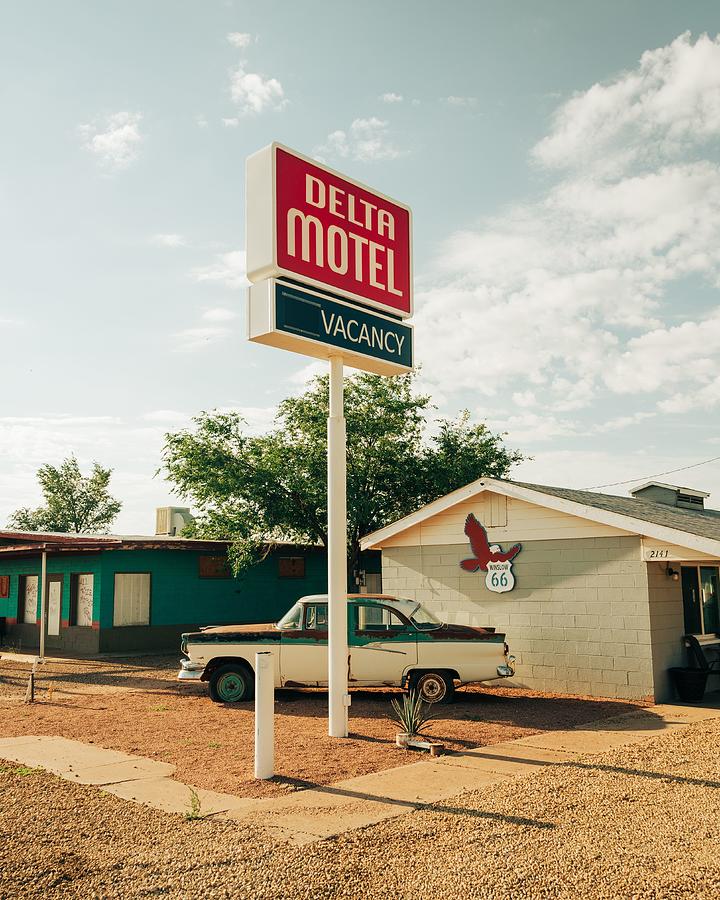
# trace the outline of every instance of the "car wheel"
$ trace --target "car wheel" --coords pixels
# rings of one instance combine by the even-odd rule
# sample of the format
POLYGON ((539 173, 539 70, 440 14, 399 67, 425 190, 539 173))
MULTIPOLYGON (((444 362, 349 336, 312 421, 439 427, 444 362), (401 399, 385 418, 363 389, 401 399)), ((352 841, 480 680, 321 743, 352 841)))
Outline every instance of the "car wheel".
POLYGON ((253 700, 254 692, 254 681, 252 673, 245 667, 235 664, 225 664, 217 668, 212 672, 209 682, 210 695, 213 701, 221 703, 230 703, 253 700))
POLYGON ((453 698, 455 689, 452 679, 446 675, 434 672, 428 672, 417 677, 413 682, 411 686, 420 696, 426 703, 449 703, 453 698))

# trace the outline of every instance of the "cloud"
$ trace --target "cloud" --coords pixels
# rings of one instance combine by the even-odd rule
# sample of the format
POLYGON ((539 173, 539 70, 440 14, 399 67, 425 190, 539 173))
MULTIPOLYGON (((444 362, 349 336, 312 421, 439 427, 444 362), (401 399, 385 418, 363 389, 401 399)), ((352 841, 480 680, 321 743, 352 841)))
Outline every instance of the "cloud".
MULTIPOLYGON (((521 410, 549 418, 546 426, 531 421, 528 428, 559 436, 570 427, 563 413, 588 408, 602 397, 615 404, 644 394, 644 404, 669 413, 701 407, 690 397, 701 396, 704 409, 720 405, 716 380, 720 367, 720 308, 712 293, 720 284, 720 165, 704 153, 714 120, 714 101, 705 88, 720 81, 720 47, 704 36, 693 45, 685 35, 664 48, 644 54, 637 69, 617 77, 614 91, 597 84, 560 107, 548 135, 533 149, 532 162, 546 166, 553 179, 537 200, 515 205, 451 235, 442 245, 433 267, 418 286, 416 324, 417 358, 423 362, 423 383, 439 394, 468 390, 486 405, 501 397, 521 410), (618 151, 611 165, 584 165, 596 134, 601 153, 618 151), (645 153, 648 135, 661 137, 651 160, 645 153), (618 126, 629 101, 632 127, 618 126), (691 101, 699 108, 695 126, 684 104, 691 101), (685 313, 689 296, 700 310, 685 313), (697 292, 698 282, 710 286, 711 292, 697 292), (677 306, 675 295, 684 297, 685 305, 677 306), (678 156, 680 139, 686 156, 678 156), (692 71, 700 73, 693 88, 692 71)), ((615 418, 621 428, 629 424, 623 409, 615 418)))
POLYGON ((189 423, 191 418, 191 414, 175 410, 167 409, 161 409, 148 412, 141 416, 142 420, 151 423, 179 427, 189 423))
POLYGON ((250 33, 232 32, 227 34, 227 40, 234 48, 243 49, 250 45, 253 39, 250 33))
POLYGON ((127 168, 138 158, 140 146, 144 139, 140 131, 141 114, 122 111, 108 116, 101 120, 79 126, 83 148, 94 155, 101 166, 115 171, 127 168))
POLYGON ((239 126, 240 122, 239 118, 235 117, 228 118, 222 118, 221 120, 222 124, 226 127, 234 128, 239 126))
MULTIPOLYGON (((578 433, 577 426, 574 422, 559 419, 551 415, 542 415, 525 412, 520 415, 504 418, 486 417, 492 429, 502 433, 507 432, 509 436, 509 443, 518 442, 523 444, 532 445, 559 437, 567 437, 578 433)), ((485 418, 485 412, 482 408, 477 411, 480 418, 485 418)))
POLYGON ((281 82, 275 78, 268 78, 258 73, 247 72, 244 63, 237 67, 231 74, 230 92, 233 100, 238 106, 241 113, 246 114, 258 114, 266 110, 282 111, 288 103, 281 82))
POLYGON ((312 153, 320 159, 329 158, 349 159, 364 162, 395 159, 407 154, 398 148, 390 141, 388 122, 374 117, 365 119, 361 118, 353 120, 348 131, 338 130, 329 134, 324 144, 318 145, 312 153))
POLYGON ((694 44, 688 31, 666 46, 644 53, 637 68, 575 95, 556 110, 551 131, 534 149, 534 158, 546 167, 585 169, 589 166, 608 174, 616 173, 633 164, 654 165, 658 159, 685 153, 691 145, 702 143, 720 134, 720 38, 712 39, 703 34, 694 44))
POLYGON ((478 101, 476 97, 472 96, 461 96, 451 95, 445 98, 445 102, 450 106, 464 108, 471 108, 476 106, 478 101))
POLYGON ((231 328, 219 325, 209 325, 188 328, 174 333, 173 336, 176 341, 175 352, 195 352, 206 348, 223 340, 231 334, 231 328))
POLYGON ((403 102, 403 96, 399 94, 392 92, 389 92, 382 94, 380 98, 381 102, 388 104, 394 104, 403 102))
POLYGON ((209 127, 209 123, 207 119, 203 114, 198 114, 195 119, 196 124, 199 128, 204 129, 209 127))
POLYGON ((236 311, 222 307, 217 307, 208 310, 203 313, 202 317, 205 321, 218 322, 222 322, 234 320, 238 317, 238 313, 236 311))
POLYGON ((168 422, 163 424, 147 419, 130 420, 113 416, 89 416, 70 413, 66 414, 0 417, 0 526, 6 522, 12 512, 20 507, 40 505, 42 498, 36 475, 38 468, 47 463, 58 464, 71 453, 76 454, 82 471, 87 471, 95 460, 113 469, 110 491, 123 502, 123 509, 113 530, 118 533, 135 534, 154 534, 154 507, 178 503, 178 498, 172 498, 171 486, 155 475, 168 422))
MULTIPOLYGON (((634 452, 614 452, 602 449, 583 450, 574 448, 565 450, 542 450, 533 454, 533 459, 522 463, 514 470, 511 477, 517 480, 534 483, 586 489, 595 485, 633 479, 632 483, 603 489, 603 493, 609 493, 627 496, 633 487, 657 473, 679 468, 697 462, 697 455, 689 451, 682 451, 675 455, 669 452, 640 449, 634 452)), ((715 464, 694 471, 665 476, 661 480, 682 479, 681 483, 711 492, 713 498, 712 505, 717 507, 720 496, 720 471, 715 464)))
POLYGON ((191 277, 196 281, 202 283, 217 283, 228 288, 235 289, 246 287, 248 283, 246 277, 246 260, 245 251, 230 251, 216 256, 215 262, 209 265, 191 270, 191 277))
POLYGON ((296 393, 300 393, 306 389, 312 380, 316 377, 327 373, 328 369, 328 365, 325 361, 311 360, 300 369, 293 373, 287 380, 296 393))
POLYGON ((187 246, 186 240, 182 235, 171 233, 160 233, 154 235, 150 238, 150 242, 155 245, 172 248, 187 246))

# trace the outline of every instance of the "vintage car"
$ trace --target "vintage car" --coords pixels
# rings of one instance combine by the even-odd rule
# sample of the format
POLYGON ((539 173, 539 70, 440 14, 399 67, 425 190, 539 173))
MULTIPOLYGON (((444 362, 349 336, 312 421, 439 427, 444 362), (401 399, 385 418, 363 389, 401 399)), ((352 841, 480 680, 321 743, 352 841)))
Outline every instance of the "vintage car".
MULTIPOLYGON (((505 636, 494 629, 442 623, 418 602, 384 595, 348 595, 349 686, 396 686, 415 689, 429 703, 447 702, 452 699, 456 684, 491 681, 512 676, 514 658, 509 656, 505 636)), ((182 634, 181 650, 188 658, 182 660, 178 679, 208 681, 211 698, 217 702, 234 702, 252 699, 254 692, 254 668, 256 651, 269 651, 274 655, 275 687, 319 687, 327 685, 327 627, 328 603, 326 594, 302 597, 276 624, 205 627, 198 632, 182 634)))

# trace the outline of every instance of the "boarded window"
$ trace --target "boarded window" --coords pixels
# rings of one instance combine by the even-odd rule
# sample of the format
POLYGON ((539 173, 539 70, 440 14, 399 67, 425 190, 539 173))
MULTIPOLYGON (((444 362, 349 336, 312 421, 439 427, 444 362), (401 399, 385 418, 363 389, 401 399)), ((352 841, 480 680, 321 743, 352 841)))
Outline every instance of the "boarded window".
POLYGON ((301 578, 305 577, 305 561, 304 557, 278 557, 278 573, 280 578, 301 578))
POLYGON ((69 625, 92 627, 94 579, 93 574, 72 574, 71 579, 71 597, 69 625))
POLYGON ((2 575, 0 578, 0 599, 5 599, 9 598, 10 576, 6 575, 2 575))
POLYGON ((37 622, 38 590, 39 577, 36 575, 28 575, 21 577, 19 597, 19 620, 24 623, 33 624, 37 622))
POLYGON ((226 556, 217 555, 213 556, 199 556, 199 578, 218 578, 223 579, 232 578, 232 573, 231 568, 226 556))
POLYGON ((150 581, 151 577, 149 573, 117 573, 115 576, 113 626, 149 625, 150 617, 150 581))
POLYGON ((507 496, 491 493, 489 495, 489 503, 487 509, 487 520, 485 524, 489 527, 507 527, 507 496))

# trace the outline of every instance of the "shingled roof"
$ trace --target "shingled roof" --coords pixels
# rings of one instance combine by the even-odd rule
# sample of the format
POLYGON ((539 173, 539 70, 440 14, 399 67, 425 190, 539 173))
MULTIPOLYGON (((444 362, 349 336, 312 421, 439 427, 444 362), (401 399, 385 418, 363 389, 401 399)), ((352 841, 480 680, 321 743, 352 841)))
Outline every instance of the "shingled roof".
POLYGON ((720 511, 706 509, 690 510, 638 498, 617 496, 584 490, 577 490, 508 480, 507 483, 577 503, 656 524, 688 533, 720 541, 720 511))
POLYGON ((452 492, 403 518, 363 538, 361 544, 362 549, 382 546, 383 542, 421 522, 485 491, 491 491, 596 521, 607 525, 706 553, 713 557, 720 557, 720 511, 708 509, 685 509, 635 497, 626 497, 517 481, 484 477, 452 492))

